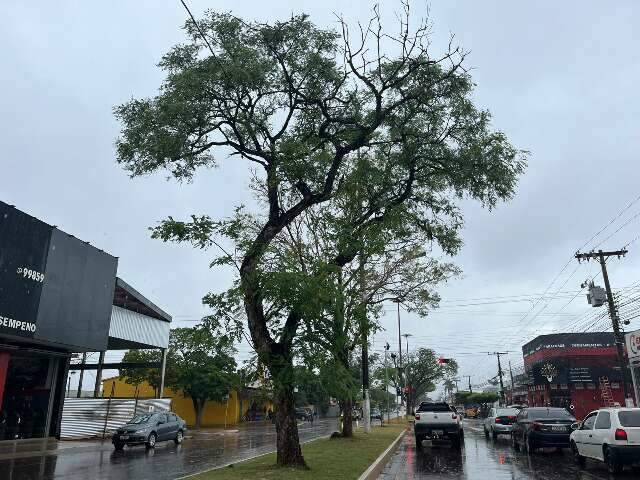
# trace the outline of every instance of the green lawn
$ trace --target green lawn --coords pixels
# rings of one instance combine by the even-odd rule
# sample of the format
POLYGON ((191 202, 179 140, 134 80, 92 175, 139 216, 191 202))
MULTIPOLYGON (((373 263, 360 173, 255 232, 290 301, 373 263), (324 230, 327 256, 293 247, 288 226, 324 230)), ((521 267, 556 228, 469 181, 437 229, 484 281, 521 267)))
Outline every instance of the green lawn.
POLYGON ((407 425, 406 421, 380 427, 374 427, 368 436, 363 433, 362 428, 356 429, 352 439, 322 439, 307 443, 302 446, 304 458, 310 470, 275 467, 275 453, 262 456, 255 459, 235 464, 231 466, 203 473, 190 478, 197 480, 302 480, 335 479, 345 480, 357 479, 369 466, 392 442, 407 425))

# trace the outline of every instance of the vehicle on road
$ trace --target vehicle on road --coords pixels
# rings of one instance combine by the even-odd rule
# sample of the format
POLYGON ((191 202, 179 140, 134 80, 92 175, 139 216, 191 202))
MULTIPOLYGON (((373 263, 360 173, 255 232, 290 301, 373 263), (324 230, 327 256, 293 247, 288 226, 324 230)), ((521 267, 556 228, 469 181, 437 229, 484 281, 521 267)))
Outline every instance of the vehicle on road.
POLYGON ((484 436, 488 438, 491 436, 495 441, 500 434, 506 435, 510 435, 512 430, 512 425, 516 420, 516 418, 520 410, 513 408, 506 408, 494 407, 489 410, 488 414, 483 423, 484 436))
POLYGON ((310 409, 305 408, 303 407, 299 407, 295 409, 295 413, 296 417, 298 420, 307 421, 311 421, 312 417, 312 413, 311 413, 310 409))
POLYGON ((458 415, 462 418, 464 418, 465 410, 463 405, 457 405, 453 408, 455 408, 458 415))
POLYGON ((379 420, 382 425, 383 419, 383 412, 382 414, 381 410, 377 409, 373 408, 375 409, 371 409, 370 414, 370 418, 371 420, 375 420, 375 419, 379 420))
POLYGON ((430 402, 422 402, 417 409, 415 414, 414 431, 416 442, 416 447, 421 449, 423 441, 428 441, 431 445, 444 444, 451 444, 453 448, 460 449, 464 434, 461 421, 454 408, 448 404, 443 402, 434 403, 430 402))
POLYGON ((584 465, 586 457, 606 463, 609 473, 618 473, 622 470, 624 465, 628 465, 640 462, 640 408, 604 408, 588 414, 583 421, 572 426, 574 430, 570 436, 570 446, 575 462, 579 465, 584 465))
POLYGON ((569 437, 572 431, 572 424, 576 421, 574 416, 564 408, 548 407, 529 407, 521 409, 518 414, 515 422, 512 426, 511 436, 513 448, 518 452, 521 448, 527 453, 533 453, 536 449, 552 447, 559 449, 569 447, 569 437))
POLYGON ((154 448, 159 441, 173 441, 176 445, 182 443, 185 434, 187 430, 186 422, 172 412, 166 413, 149 413, 135 416, 128 423, 117 429, 112 438, 112 442, 116 450, 122 450, 126 444, 128 446, 140 445, 144 444, 148 448, 154 448))
POLYGON ((471 419, 478 418, 479 414, 479 409, 476 407, 469 407, 464 410, 464 414, 465 418, 469 418, 471 419))

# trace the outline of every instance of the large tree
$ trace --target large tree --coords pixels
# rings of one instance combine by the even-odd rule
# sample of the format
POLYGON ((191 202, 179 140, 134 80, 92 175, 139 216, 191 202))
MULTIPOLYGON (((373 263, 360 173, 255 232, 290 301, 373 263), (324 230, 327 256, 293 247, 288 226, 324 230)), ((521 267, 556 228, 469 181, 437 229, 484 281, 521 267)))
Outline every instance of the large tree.
POLYGON ((343 21, 339 33, 315 26, 304 14, 269 24, 248 22, 228 14, 208 12, 202 20, 185 24, 189 41, 172 49, 159 64, 168 74, 159 94, 154 98, 129 101, 115 110, 124 127, 117 142, 118 160, 135 176, 165 168, 178 179, 190 179, 200 167, 214 166, 221 155, 241 159, 257 169, 266 187, 255 233, 247 239, 241 215, 219 223, 204 215, 185 222, 168 219, 155 232, 158 237, 208 246, 221 234, 233 241, 240 255, 238 291, 241 295, 252 341, 262 363, 269 368, 275 391, 278 465, 304 465, 295 419, 293 362, 294 340, 306 312, 306 298, 265 290, 271 279, 264 275, 265 257, 273 241, 303 213, 343 193, 350 194, 360 213, 349 227, 356 235, 346 239, 332 263, 339 268, 351 262, 358 255, 358 232, 402 210, 411 218, 409 224, 436 237, 445 225, 462 224, 455 202, 462 196, 473 197, 489 207, 513 195, 517 178, 525 166, 519 152, 511 146, 504 135, 491 129, 489 113, 476 109, 471 100, 472 80, 463 66, 464 52, 451 48, 440 56, 432 55, 426 21, 411 31, 407 4, 398 35, 385 32, 377 15, 354 36, 343 21))

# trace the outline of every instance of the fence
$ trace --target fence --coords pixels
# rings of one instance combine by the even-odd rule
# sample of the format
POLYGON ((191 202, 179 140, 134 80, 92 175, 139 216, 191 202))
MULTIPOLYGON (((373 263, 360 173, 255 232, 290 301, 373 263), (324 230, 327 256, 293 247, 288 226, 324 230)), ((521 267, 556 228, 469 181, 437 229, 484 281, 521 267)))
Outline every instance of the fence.
POLYGON ((61 429, 61 439, 80 439, 107 436, 126 423, 136 414, 147 413, 151 411, 169 411, 171 406, 171 399, 130 399, 108 398, 65 398, 62 416, 61 429))

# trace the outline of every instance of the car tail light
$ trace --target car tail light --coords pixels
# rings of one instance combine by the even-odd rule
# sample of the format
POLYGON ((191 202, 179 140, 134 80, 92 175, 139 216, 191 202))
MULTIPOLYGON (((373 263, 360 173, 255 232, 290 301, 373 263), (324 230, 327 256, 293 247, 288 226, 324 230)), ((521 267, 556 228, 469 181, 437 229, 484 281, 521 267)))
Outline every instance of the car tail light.
POLYGON ((508 419, 512 421, 516 421, 516 416, 509 416, 508 419))
POLYGON ((628 440, 626 431, 620 428, 617 428, 615 432, 615 440, 619 440, 626 441, 628 440))
POLYGON ((543 425, 541 423, 537 422, 532 422, 532 428, 535 430, 540 430, 543 425))
POLYGON ((495 423, 502 423, 502 418, 498 417, 496 418, 495 419, 495 423))
POLYGON ((415 420, 420 420, 420 414, 417 414, 416 412, 415 416, 415 420))

